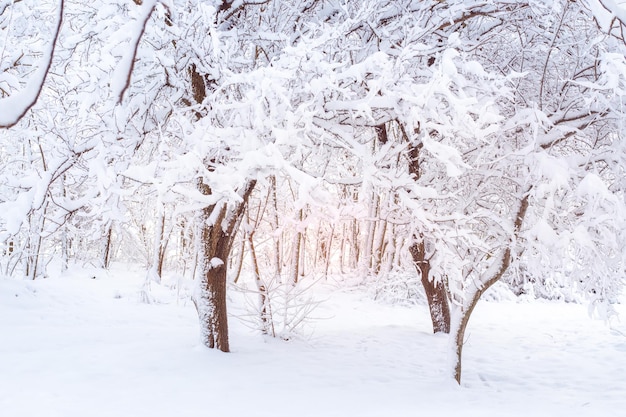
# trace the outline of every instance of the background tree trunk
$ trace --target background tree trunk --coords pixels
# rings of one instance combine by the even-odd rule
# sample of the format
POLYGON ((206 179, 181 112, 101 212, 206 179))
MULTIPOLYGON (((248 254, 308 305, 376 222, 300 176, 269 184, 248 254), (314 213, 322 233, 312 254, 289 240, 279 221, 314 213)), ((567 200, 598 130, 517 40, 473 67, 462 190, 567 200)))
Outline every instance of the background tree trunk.
POLYGON ((299 229, 303 227, 304 213, 303 209, 299 209, 295 233, 292 247, 291 264, 290 273, 291 277, 291 281, 294 285, 298 283, 299 277, 302 271, 301 270, 304 266, 302 260, 303 259, 302 252, 304 251, 303 244, 303 232, 299 229))
POLYGON ((102 249, 101 256, 101 266, 105 269, 109 269, 111 260, 112 250, 112 235, 113 227, 112 222, 109 222, 105 229, 105 236, 102 249))

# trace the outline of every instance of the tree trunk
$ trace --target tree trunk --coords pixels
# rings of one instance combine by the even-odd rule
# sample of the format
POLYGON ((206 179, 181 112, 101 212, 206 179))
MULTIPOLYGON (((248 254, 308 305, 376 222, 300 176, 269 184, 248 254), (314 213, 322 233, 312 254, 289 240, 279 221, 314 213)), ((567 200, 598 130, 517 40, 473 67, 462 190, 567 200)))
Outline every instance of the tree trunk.
POLYGON ((270 178, 271 191, 272 225, 271 223, 274 242, 274 269, 275 277, 280 280, 280 277, 282 273, 282 255, 281 257, 282 248, 280 234, 275 232, 278 231, 280 222, 279 218, 276 177, 273 174, 270 178))
POLYGON ((112 235, 112 231, 113 227, 111 222, 106 226, 105 239, 103 246, 101 262, 101 266, 105 269, 109 269, 110 265, 111 257, 112 235))
POLYGON ((163 215, 161 219, 161 228, 163 236, 161 244, 159 248, 158 256, 157 271, 159 277, 163 277, 163 269, 165 261, 166 250, 169 243, 170 235, 172 230, 171 226, 167 231, 165 228, 165 215, 163 215))
MULTIPOLYGON (((229 343, 227 308, 226 299, 228 259, 230 255, 236 230, 244 213, 246 203, 257 182, 251 179, 245 186, 241 195, 241 199, 237 204, 233 204, 230 209, 226 203, 222 203, 203 208, 199 217, 200 223, 199 264, 198 268, 199 282, 199 293, 195 300, 200 321, 202 342, 206 347, 219 349, 224 352, 230 352, 229 343)), ((211 195, 211 188, 200 180, 198 186, 200 192, 205 195, 211 195)))
POLYGON ((63 273, 67 271, 69 266, 70 253, 69 255, 71 245, 70 244, 70 239, 69 234, 67 230, 67 225, 64 225, 61 232, 62 233, 61 238, 61 272, 63 273))
POLYGON ((325 261, 324 272, 324 276, 327 280, 329 271, 331 259, 331 255, 335 229, 334 223, 331 227, 330 235, 324 255, 325 261))
POLYGON ((372 254, 372 263, 371 267, 374 275, 379 275, 381 271, 381 268, 386 247, 386 240, 387 226, 388 224, 386 220, 382 219, 378 221, 378 224, 374 238, 372 254))
POLYGON ((152 259, 150 269, 149 267, 148 279, 160 284, 162 277, 162 273, 165 251, 164 243, 165 237, 165 210, 162 204, 159 203, 156 220, 152 253, 152 259))
POLYGON ((421 281, 425 291, 430 312, 434 333, 450 333, 450 310, 448 300, 447 291, 443 282, 435 282, 429 278, 430 268, 430 263, 425 257, 425 246, 424 241, 412 244, 409 250, 416 268, 421 277, 421 281))
MULTIPOLYGON (((465 331, 471 315, 482 294, 493 285, 500 280, 511 264, 512 258, 512 248, 510 243, 504 251, 497 264, 494 264, 487 276, 483 277, 477 282, 475 290, 464 304, 456 316, 455 319, 453 335, 454 348, 454 362, 453 366, 455 379, 460 385, 462 372, 462 354, 465 331)), ((529 203, 529 198, 527 192, 522 199, 514 220, 513 228, 514 240, 518 237, 529 203)))
POLYGON ((363 243, 363 256, 361 259, 360 272, 368 277, 372 273, 373 263, 373 250, 375 242, 375 235, 379 226, 376 218, 378 217, 380 200, 379 196, 375 193, 371 193, 371 197, 369 205, 367 225, 367 231, 363 243))
POLYGON ((271 314, 271 309, 268 297, 267 288, 261 277, 253 236, 254 236, 254 231, 248 234, 248 241, 254 275, 259 295, 259 303, 261 327, 262 334, 266 335, 268 334, 275 338, 276 335, 271 314))
POLYGON ((292 247, 291 269, 290 271, 292 284, 297 284, 299 279, 300 273, 300 269, 303 268, 303 264, 301 263, 303 247, 302 249, 303 232, 299 230, 302 226, 304 217, 304 212, 301 208, 298 213, 298 222, 296 228, 295 234, 292 247))
POLYGON ((27 246, 27 251, 25 271, 26 279, 33 280, 40 277, 45 277, 45 268, 42 260, 43 256, 42 250, 43 248, 43 236, 45 224, 45 217, 47 210, 47 203, 44 203, 42 213, 36 212, 29 216, 30 227, 27 246))
MULTIPOLYGON (((201 234, 200 273, 200 285, 201 289, 200 298, 197 302, 197 306, 200 320, 202 343, 209 348, 215 348, 225 352, 230 352, 229 343, 227 308, 226 303, 227 259, 231 242, 230 237, 225 235, 218 223, 215 227, 203 225, 201 234)), ((227 210, 222 207, 223 212, 227 210)), ((208 217, 203 216, 206 220, 208 217)))
POLYGON ((354 270, 360 262, 361 256, 361 251, 359 243, 359 235, 360 233, 357 220, 353 219, 351 222, 351 230, 352 234, 351 241, 351 248, 349 257, 350 263, 350 269, 354 270))
POLYGON ((222 265, 218 267, 210 267, 206 275, 206 283, 205 290, 202 297, 203 301, 206 305, 200 315, 200 319, 203 330, 202 335, 202 343, 211 349, 215 348, 223 352, 230 352, 229 344, 228 321, 226 303, 226 268, 222 265))
POLYGON ((233 281, 236 285, 241 277, 241 273, 243 269, 244 258, 246 250, 245 249, 246 241, 245 236, 242 236, 240 244, 239 251, 237 255, 237 261, 235 264, 234 263, 236 272, 234 273, 234 277, 233 281))
MULTIPOLYGON (((435 282, 430 279, 430 265, 429 260, 426 256, 425 244, 422 236, 421 240, 412 244, 410 250, 414 263, 420 274, 422 283, 426 294, 432 321, 434 333, 450 333, 450 312, 447 291, 443 282, 435 282)), ((420 178, 421 174, 420 167, 420 152, 423 144, 410 139, 403 126, 399 125, 405 141, 408 143, 409 159, 409 171, 414 177, 417 182, 420 178)), ((419 130, 416 130, 415 134, 419 135, 419 130)))
POLYGON ((345 222, 342 226, 342 234, 340 246, 339 257, 339 261, 340 273, 343 274, 345 273, 345 267, 344 269, 346 254, 347 246, 347 242, 349 242, 349 238, 347 236, 347 228, 345 222))
POLYGON ((458 384, 461 384, 462 364, 462 352, 463 348, 465 331, 471 315, 481 295, 485 291, 476 291, 472 296, 466 306, 461 309, 458 313, 458 317, 455 317, 453 336, 453 341, 452 339, 454 353, 453 358, 453 369, 454 377, 458 384))

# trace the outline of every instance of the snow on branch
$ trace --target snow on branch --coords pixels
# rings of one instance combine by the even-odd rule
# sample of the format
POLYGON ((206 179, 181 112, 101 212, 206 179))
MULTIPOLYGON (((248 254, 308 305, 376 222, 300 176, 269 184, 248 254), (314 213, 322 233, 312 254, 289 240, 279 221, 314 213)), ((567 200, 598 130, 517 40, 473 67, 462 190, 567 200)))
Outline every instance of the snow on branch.
POLYGON ((238 0, 223 0, 220 6, 218 11, 227 14, 223 19, 223 21, 228 21, 238 12, 242 9, 247 6, 256 6, 265 4, 269 2, 269 0, 252 0, 248 1, 238 0))
POLYGON ((623 25, 626 25, 626 9, 622 3, 614 0, 600 0, 600 2, 604 8, 611 12, 623 25))
POLYGON ((626 6, 621 1, 613 0, 588 0, 588 6, 595 18, 597 23, 601 29, 610 32, 616 19, 622 26, 626 26, 626 6))
POLYGON ((44 52, 39 66, 32 77, 23 90, 17 92, 8 97, 0 99, 0 128, 9 128, 17 124, 34 105, 38 99, 51 66, 57 40, 59 35, 63 20, 64 0, 60 0, 59 5, 56 22, 56 26, 53 38, 44 52))
POLYGON ((142 7, 140 16, 138 20, 139 24, 135 26, 133 32, 130 34, 131 48, 123 55, 114 72, 111 84, 114 93, 118 98, 116 103, 120 104, 126 91, 130 85, 132 75, 136 56, 140 41, 145 31, 147 23, 156 7, 157 0, 136 3, 142 7))

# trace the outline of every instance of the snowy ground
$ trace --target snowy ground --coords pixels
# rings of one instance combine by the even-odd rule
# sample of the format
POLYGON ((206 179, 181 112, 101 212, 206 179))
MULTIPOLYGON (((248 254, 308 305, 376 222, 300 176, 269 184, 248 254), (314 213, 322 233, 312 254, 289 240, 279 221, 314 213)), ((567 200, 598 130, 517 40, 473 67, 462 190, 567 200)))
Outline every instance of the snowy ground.
MULTIPOLYGON (((311 338, 286 342, 260 337, 236 319, 231 319, 231 354, 210 351, 199 345, 196 313, 192 304, 177 300, 175 292, 156 288, 155 294, 163 303, 145 304, 138 301, 142 275, 124 269, 91 277, 84 273, 33 282, 0 279, 0 417, 96 417, 271 416, 275 417, 420 416, 626 416, 626 323, 610 325, 589 319, 585 306, 555 303, 482 302, 474 313, 468 330, 462 387, 455 386, 446 376, 447 337, 431 335, 426 307, 405 307, 380 304, 359 291, 330 292, 328 287, 316 289, 327 300, 315 312, 316 317, 326 317, 311 324, 314 329, 311 338)), ((621 305, 621 313, 626 318, 626 306, 621 305)))

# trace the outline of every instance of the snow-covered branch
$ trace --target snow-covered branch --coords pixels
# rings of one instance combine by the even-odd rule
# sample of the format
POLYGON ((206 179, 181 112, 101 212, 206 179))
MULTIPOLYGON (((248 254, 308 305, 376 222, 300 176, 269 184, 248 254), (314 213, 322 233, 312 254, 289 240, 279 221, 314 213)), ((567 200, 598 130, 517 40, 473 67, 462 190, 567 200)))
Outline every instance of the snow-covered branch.
POLYGON ((9 128, 17 124, 36 103, 40 95, 52 64, 54 54, 58 37, 62 27, 64 8, 64 0, 59 0, 58 9, 56 15, 54 32, 51 40, 49 41, 37 68, 23 89, 13 93, 8 97, 0 98, 0 128, 9 128))
POLYGON ((113 92, 117 99, 118 105, 122 102, 125 92, 129 88, 134 69, 137 52, 141 40, 149 20, 158 2, 157 0, 148 0, 140 3, 140 13, 136 23, 130 36, 130 48, 124 54, 118 64, 113 75, 112 86, 113 92))

